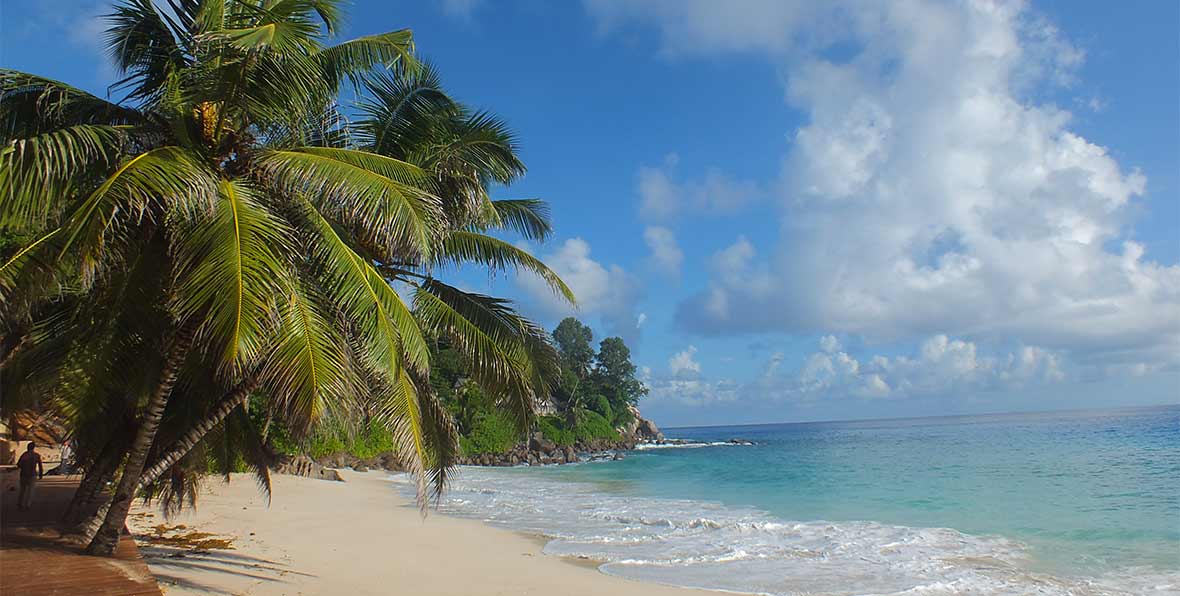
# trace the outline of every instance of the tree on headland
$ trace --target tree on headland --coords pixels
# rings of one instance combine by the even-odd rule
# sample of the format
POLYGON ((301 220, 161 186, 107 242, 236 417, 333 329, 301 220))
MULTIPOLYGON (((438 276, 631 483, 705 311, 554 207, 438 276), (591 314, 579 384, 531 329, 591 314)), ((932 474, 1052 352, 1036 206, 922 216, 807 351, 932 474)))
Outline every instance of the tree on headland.
POLYGON ((630 410, 648 390, 635 376, 637 368, 631 361, 630 351, 621 338, 611 336, 601 341, 597 353, 593 347, 593 332, 589 327, 572 317, 566 317, 553 331, 554 341, 561 355, 562 367, 560 382, 553 393, 564 412, 567 426, 574 427, 581 412, 595 411, 616 427, 630 422, 632 416, 630 410))
POLYGON ((591 386, 587 383, 584 387, 582 384, 590 375, 595 354, 592 346, 593 334, 591 329, 573 317, 565 317, 552 332, 554 341, 561 356, 561 374, 553 397, 565 413, 567 425, 572 426, 576 424, 577 412, 585 408, 591 386))
POLYGON ((596 364, 594 373, 597 385, 606 396, 613 409, 616 417, 612 420, 616 425, 630 421, 631 415, 629 406, 634 406, 648 391, 645 385, 634 376, 638 368, 631 362, 629 349, 620 337, 610 337, 603 340, 595 357, 596 364))
POLYGON ((473 381, 488 390, 522 428, 531 420, 534 396, 547 395, 557 376, 558 360, 545 332, 497 298, 460 290, 440 280, 435 273, 468 264, 495 269, 527 269, 545 279, 557 294, 573 301, 568 287, 538 259, 487 232, 504 230, 542 241, 551 231, 543 202, 490 200, 490 185, 510 183, 524 171, 512 135, 498 118, 457 104, 442 89, 433 70, 415 59, 410 31, 397 31, 326 45, 343 23, 340 0, 173 0, 165 12, 149 0, 128 0, 115 7, 106 39, 113 57, 125 76, 114 85, 126 99, 110 102, 60 82, 11 70, 0 71, 0 224, 6 247, 0 258, 0 326, 5 407, 47 395, 76 428, 88 469, 79 493, 89 501, 121 471, 108 507, 94 512, 89 553, 113 553, 132 498, 155 485, 215 432, 249 453, 260 443, 243 425, 252 393, 295 434, 305 434, 319 421, 363 409, 374 413, 392 433, 395 449, 418 479, 423 503, 429 486, 440 491, 458 451, 454 423, 430 385, 430 342, 442 337, 467 360, 473 381), (349 121, 336 101, 341 86, 353 87, 361 96, 356 123, 349 121))
POLYGON ((554 330, 552 334, 557 347, 562 357, 564 366, 579 377, 583 377, 589 374, 595 355, 592 345, 593 331, 574 317, 565 317, 554 330))

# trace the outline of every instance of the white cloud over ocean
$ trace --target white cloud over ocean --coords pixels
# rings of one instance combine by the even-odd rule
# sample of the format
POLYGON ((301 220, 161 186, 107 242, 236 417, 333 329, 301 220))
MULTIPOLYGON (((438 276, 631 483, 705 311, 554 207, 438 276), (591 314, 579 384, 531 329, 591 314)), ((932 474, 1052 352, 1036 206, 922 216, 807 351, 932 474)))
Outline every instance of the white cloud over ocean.
POLYGON ((773 352, 765 361, 761 375, 743 383, 731 378, 709 376, 694 359, 696 348, 691 346, 670 358, 666 371, 648 372, 646 381, 652 388, 652 399, 694 406, 708 406, 753 397, 757 399, 802 402, 850 397, 866 399, 897 399, 1005 392, 1066 381, 1068 374, 1060 354, 1037 346, 1020 346, 1007 352, 985 353, 975 343, 938 334, 924 339, 912 353, 889 356, 878 354, 859 357, 848 352, 836 337, 829 335, 820 338, 818 349, 806 356, 797 368, 784 369, 782 352, 773 352))
MULTIPOLYGON (((638 23, 661 30, 664 54, 678 60, 729 52, 762 55, 782 68, 787 108, 805 114, 805 124, 787 135, 777 193, 781 222, 778 242, 760 247, 742 237, 714 254, 706 287, 680 304, 676 318, 683 329, 706 336, 775 331, 794 334, 849 334, 873 342, 910 343, 921 355, 899 360, 841 358, 827 350, 817 353, 813 369, 799 371, 800 379, 870 394, 943 387, 947 363, 961 363, 980 346, 1037 346, 976 361, 970 377, 954 376, 955 383, 1054 382, 1072 366, 1086 375, 1180 367, 1180 267, 1153 262, 1129 230, 1135 203, 1150 183, 1132 165, 1120 163, 1109 150, 1071 130, 1071 113, 1047 98, 1072 82, 1085 54, 1022 2, 955 2, 823 3, 745 2, 741 9, 705 0, 631 2, 590 0, 586 6, 608 31, 638 23), (938 345, 947 351, 943 360, 930 357, 938 345)), ((706 184, 675 181, 673 165, 640 169, 641 214, 650 221, 672 212, 678 201, 708 205, 706 184)))
POLYGON ((560 297, 555 295, 546 282, 531 273, 523 272, 516 278, 518 286, 528 295, 539 314, 555 319, 567 316, 600 317, 608 335, 617 335, 632 343, 635 339, 646 315, 637 312, 637 305, 642 295, 642 284, 637 278, 618 264, 605 265, 591 257, 591 245, 579 236, 565 240, 557 249, 539 256, 562 279, 573 292, 578 302, 573 308, 560 297))

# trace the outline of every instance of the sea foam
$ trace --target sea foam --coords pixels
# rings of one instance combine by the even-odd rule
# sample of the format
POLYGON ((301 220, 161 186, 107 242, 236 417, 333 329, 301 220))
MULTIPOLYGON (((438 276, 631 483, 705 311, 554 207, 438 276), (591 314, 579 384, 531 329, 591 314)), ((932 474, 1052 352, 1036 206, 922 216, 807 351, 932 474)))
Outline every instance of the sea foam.
MULTIPOLYGON (((757 594, 784 595, 939 596, 943 595, 1046 596, 1159 596, 1180 594, 1180 573, 1130 568, 1093 577, 1062 576, 1038 568, 1022 543, 999 536, 976 536, 945 528, 921 528, 866 522, 785 521, 753 509, 741 509, 703 501, 636 497, 610 492, 611 487, 541 478, 527 470, 463 468, 439 507, 444 514, 479 519, 498 526, 550 536, 545 553, 597 560, 603 572, 643 581, 757 594)), ((409 489, 407 478, 394 476, 393 481, 409 489)))

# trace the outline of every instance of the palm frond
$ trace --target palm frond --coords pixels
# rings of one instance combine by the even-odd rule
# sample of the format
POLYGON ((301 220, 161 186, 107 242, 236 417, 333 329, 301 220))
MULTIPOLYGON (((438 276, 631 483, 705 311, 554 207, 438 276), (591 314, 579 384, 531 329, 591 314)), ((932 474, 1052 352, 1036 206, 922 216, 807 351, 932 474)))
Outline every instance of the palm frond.
POLYGON ((419 147, 433 141, 439 126, 437 120, 450 118, 459 113, 460 107, 443 91, 437 71, 427 62, 418 72, 407 74, 391 71, 376 72, 365 79, 365 95, 357 106, 364 117, 356 126, 357 136, 362 145, 375 153, 405 159, 419 147))
POLYGON ((281 302, 279 324, 272 341, 273 348, 265 360, 261 376, 261 388, 275 400, 275 408, 284 414, 294 432, 303 434, 331 408, 344 407, 355 397, 355 373, 349 368, 346 340, 329 314, 331 310, 317 290, 304 283, 294 285, 281 302))
POLYGON ((398 295, 368 261, 356 253, 322 215, 309 204, 305 204, 303 217, 307 223, 306 229, 312 234, 307 243, 330 298, 347 316, 363 343, 365 358, 369 366, 393 377, 404 364, 421 373, 429 368, 429 350, 418 324, 413 315, 398 295))
POLYGON ((494 270, 522 269, 532 272, 546 282, 555 293, 573 304, 577 301, 572 291, 557 274, 541 261, 524 250, 508 242, 486 235, 475 232, 460 230, 448 234, 442 242, 442 246, 435 254, 435 264, 452 264, 477 263, 494 270))
POLYGON ((490 202, 496 217, 494 221, 488 223, 487 228, 511 230, 530 240, 544 242, 548 240, 552 233, 548 203, 540 199, 512 199, 508 200, 494 200, 490 202))
POLYGON ((108 177, 68 216, 64 225, 65 241, 61 251, 63 255, 77 244, 82 254, 84 277, 91 278, 98 267, 111 234, 121 226, 131 225, 147 217, 158 217, 170 212, 179 217, 192 217, 211 211, 218 195, 217 180, 184 150, 174 146, 166 146, 142 153, 124 162, 108 177))
POLYGON ((415 380, 417 390, 425 446, 430 458, 425 466, 426 481, 436 501, 440 500, 443 492, 448 485, 450 474, 459 456, 458 430, 454 418, 430 387, 429 383, 415 380))
POLYGON ((449 127, 451 141, 435 149, 432 161, 437 169, 458 176, 469 176, 473 170, 481 184, 498 183, 507 185, 526 172, 525 166, 518 156, 518 148, 515 135, 503 120, 490 113, 481 111, 468 114, 465 118, 457 119, 449 127))
POLYGON ((158 96, 164 87, 168 78, 183 69, 190 61, 182 45, 189 32, 179 29, 162 15, 151 0, 126 0, 116 6, 111 14, 107 17, 111 24, 106 33, 106 41, 109 55, 118 68, 128 76, 113 84, 114 89, 127 89, 129 98, 146 99, 158 96))
POLYGON ((328 79, 338 85, 346 79, 350 80, 355 84, 359 84, 362 76, 379 67, 390 68, 396 66, 403 70, 412 71, 420 67, 413 53, 414 45, 411 31, 407 29, 396 31, 362 37, 348 41, 320 50, 316 56, 328 79))
POLYGON ((404 367, 393 378, 379 381, 371 387, 378 402, 378 418, 391 432, 395 448, 407 470, 414 476, 417 482, 417 502, 424 512, 428 500, 427 485, 429 472, 436 457, 432 455, 423 423, 421 406, 418 389, 404 367))
POLYGON ((75 124, 27 138, 15 139, 7 146, 0 149, 0 226, 19 229, 42 225, 52 213, 60 213, 74 193, 74 189, 117 161, 124 139, 125 129, 117 126, 86 124, 75 124))
POLYGON ((220 355, 219 361, 224 373, 239 371, 257 361, 264 351, 269 332, 275 318, 276 300, 291 283, 288 266, 296 250, 290 240, 292 232, 281 219, 273 215, 261 205, 255 189, 241 182, 224 180, 219 183, 219 201, 213 217, 184 226, 174 234, 177 278, 173 307, 179 320, 197 322, 199 342, 220 355))
POLYGON ((277 191, 285 194, 306 196, 318 210, 362 235, 368 242, 389 252, 405 251, 412 255, 429 255, 441 214, 437 198, 413 185, 422 180, 422 172, 413 166, 397 160, 355 150, 307 147, 296 150, 274 150, 262 152, 258 157, 258 166, 262 174, 277 191))
POLYGON ((27 138, 53 131, 62 127, 84 124, 116 126, 144 122, 144 115, 136 110, 115 104, 60 81, 9 69, 0 69, 0 143, 6 144, 16 139, 27 138))
POLYGON ((529 330, 525 323, 509 306, 508 301, 488 296, 466 292, 434 280, 428 280, 417 288, 414 297, 414 310, 425 329, 445 337, 466 356, 471 368, 472 378, 491 394, 498 395, 514 416, 521 427, 525 428, 533 417, 535 391, 532 383, 534 376, 529 363, 525 340, 529 330))

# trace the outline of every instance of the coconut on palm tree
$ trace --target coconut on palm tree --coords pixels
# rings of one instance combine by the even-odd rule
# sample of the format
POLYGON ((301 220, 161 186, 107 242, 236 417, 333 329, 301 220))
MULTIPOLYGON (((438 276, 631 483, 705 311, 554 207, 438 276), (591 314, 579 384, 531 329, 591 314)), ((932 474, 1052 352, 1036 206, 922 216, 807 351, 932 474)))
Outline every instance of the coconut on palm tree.
POLYGON ((111 54, 126 76, 114 85, 127 97, 111 103, 63 83, 20 72, 0 71, 0 228, 13 242, 0 263, 0 305, 6 386, 20 395, 51 393, 62 411, 83 426, 107 416, 122 422, 88 434, 96 487, 121 468, 120 479, 87 550, 112 553, 132 497, 158 479, 215 429, 227 434, 226 420, 256 391, 294 431, 305 431, 327 414, 373 404, 393 432, 398 453, 419 479, 420 500, 431 486, 440 491, 456 454, 454 426, 428 386, 429 338, 442 336, 468 356, 475 379, 527 424, 535 395, 546 391, 555 373, 555 354, 542 329, 518 315, 505 300, 461 290, 438 279, 437 273, 466 264, 532 271, 572 302, 570 290, 545 264, 489 232, 508 229, 541 240, 550 232, 543 202, 492 201, 487 188, 515 180, 523 171, 509 130, 495 117, 460 106, 442 91, 433 71, 417 62, 408 30, 326 44, 341 24, 340 0, 173 0, 165 12, 149 0, 128 0, 116 6, 107 38, 111 54), (353 86, 363 97, 350 124, 336 98, 341 86, 353 86))

